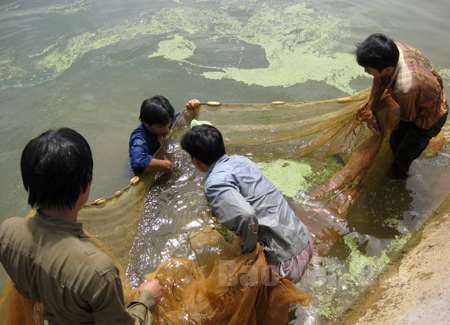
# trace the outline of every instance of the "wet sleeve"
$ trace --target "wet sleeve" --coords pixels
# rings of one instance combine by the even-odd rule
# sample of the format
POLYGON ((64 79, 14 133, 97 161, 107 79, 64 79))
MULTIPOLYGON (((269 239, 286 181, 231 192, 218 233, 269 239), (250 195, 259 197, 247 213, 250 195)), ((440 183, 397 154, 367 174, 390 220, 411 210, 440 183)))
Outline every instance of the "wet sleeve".
POLYGON ((258 231, 258 221, 256 217, 256 213, 252 206, 249 204, 236 188, 230 185, 217 185, 209 184, 209 186, 205 187, 205 195, 214 213, 217 217, 220 223, 228 229, 235 232, 236 235, 242 237, 241 254, 246 254, 252 252, 256 247, 258 239, 257 233, 258 231), (252 231, 249 226, 253 224, 255 225, 255 231, 252 231))
POLYGON ((99 290, 94 295, 91 302, 92 310, 97 325, 123 324, 136 325, 149 325, 153 324, 153 318, 151 314, 151 310, 155 303, 154 298, 150 291, 146 290, 142 290, 138 300, 133 301, 126 307, 125 307, 121 280, 118 275, 113 272, 109 272, 109 274, 105 274, 106 279, 99 290))
POLYGON ((133 301, 127 305, 127 310, 135 319, 135 324, 138 325, 142 324, 149 325, 153 324, 153 317, 151 313, 154 307, 155 303, 155 299, 152 293, 148 290, 142 290, 138 299, 133 301))
POLYGON ((150 149, 146 140, 141 137, 132 134, 130 138, 129 145, 130 164, 133 170, 139 172, 143 172, 153 158, 149 153, 150 149))

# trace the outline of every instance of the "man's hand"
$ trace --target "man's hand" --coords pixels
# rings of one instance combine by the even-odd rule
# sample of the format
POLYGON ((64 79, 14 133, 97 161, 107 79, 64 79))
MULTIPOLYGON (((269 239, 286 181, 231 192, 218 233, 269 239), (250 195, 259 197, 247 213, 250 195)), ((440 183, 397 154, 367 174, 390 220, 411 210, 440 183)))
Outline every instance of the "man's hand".
POLYGON ((149 172, 162 171, 167 174, 171 172, 172 170, 172 164, 168 158, 164 155, 162 159, 153 158, 147 166, 144 172, 149 172))
POLYGON ((374 117, 373 112, 369 109, 366 108, 366 105, 362 105, 358 110, 356 114, 356 119, 359 121, 368 121, 374 117))
POLYGON ((371 120, 367 121, 367 127, 376 134, 379 135, 380 135, 380 133, 376 117, 373 117, 371 120))
POLYGON ((172 164, 168 158, 164 155, 163 158, 162 162, 163 164, 163 169, 162 169, 165 174, 166 172, 166 174, 171 172, 172 170, 172 164))
POLYGON ((151 280, 153 281, 142 283, 138 290, 140 292, 143 290, 148 290, 152 293, 155 298, 155 301, 158 302, 162 297, 162 288, 158 280, 156 279, 151 280))
POLYGON ((192 99, 186 103, 186 108, 192 110, 196 113, 197 113, 201 106, 200 103, 200 101, 196 99, 192 99))

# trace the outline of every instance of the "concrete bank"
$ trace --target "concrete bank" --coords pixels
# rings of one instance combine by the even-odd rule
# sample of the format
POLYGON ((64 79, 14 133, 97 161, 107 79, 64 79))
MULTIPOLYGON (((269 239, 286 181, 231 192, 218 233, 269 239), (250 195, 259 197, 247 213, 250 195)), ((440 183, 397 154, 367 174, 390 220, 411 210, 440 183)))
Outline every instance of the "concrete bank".
POLYGON ((450 195, 446 199, 427 221, 412 237, 402 250, 396 255, 374 283, 364 291, 361 295, 333 325, 362 325, 366 324, 375 325, 398 325, 402 324, 439 325, 450 324, 450 202, 450 195))

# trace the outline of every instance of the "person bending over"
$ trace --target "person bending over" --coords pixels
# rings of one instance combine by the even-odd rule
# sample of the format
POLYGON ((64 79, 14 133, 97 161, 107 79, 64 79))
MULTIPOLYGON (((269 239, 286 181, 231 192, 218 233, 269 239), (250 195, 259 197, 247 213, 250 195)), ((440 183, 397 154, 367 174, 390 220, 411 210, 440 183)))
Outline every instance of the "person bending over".
POLYGON ((313 241, 307 228, 296 216, 281 193, 262 173, 259 167, 253 161, 241 156, 227 156, 225 149, 222 135, 218 129, 209 125, 202 125, 191 128, 182 138, 181 147, 191 156, 192 162, 199 171, 206 173, 204 184, 204 193, 213 213, 221 224, 242 238, 241 254, 251 253, 255 248, 258 241, 261 243, 270 267, 280 275, 294 282, 298 282, 305 271, 313 253, 313 241))
MULTIPOLYGON (((129 142, 129 154, 133 171, 138 173, 160 171, 168 173, 172 170, 172 164, 165 156, 161 159, 153 158, 153 156, 163 143, 164 137, 172 127, 179 114, 175 115, 174 109, 168 100, 162 96, 154 96, 154 97, 144 100, 141 106, 140 117, 141 124, 131 134, 129 142)), ((200 102, 196 99, 191 99, 186 105, 187 108, 197 112, 200 108, 200 102)))
POLYGON ((88 199, 92 182, 93 159, 89 145, 80 134, 68 127, 47 131, 29 142, 23 151, 21 159, 21 168, 23 183, 28 195, 28 203, 38 210, 33 218, 10 217, 0 225, 0 259, 18 292, 27 299, 42 303, 45 310, 43 317, 51 324, 153 324, 151 312, 156 302, 161 296, 161 287, 158 281, 144 282, 139 289, 139 298, 125 307, 122 284, 116 267, 111 259, 89 240, 83 230, 82 223, 77 222, 77 215, 88 199))
POLYGON ((379 101, 386 89, 399 106, 391 108, 390 113, 400 117, 401 121, 397 129, 393 131, 390 137, 390 146, 394 154, 394 161, 391 171, 393 178, 406 178, 410 165, 426 148, 431 138, 438 135, 447 118, 448 112, 448 106, 443 90, 443 82, 432 62, 417 50, 405 44, 397 43, 382 34, 373 34, 360 44, 358 44, 355 52, 357 63, 364 68, 365 72, 373 76, 373 84, 368 102, 360 108, 357 114, 357 120, 366 121, 368 126, 374 133, 379 134, 379 129, 375 115, 379 101))

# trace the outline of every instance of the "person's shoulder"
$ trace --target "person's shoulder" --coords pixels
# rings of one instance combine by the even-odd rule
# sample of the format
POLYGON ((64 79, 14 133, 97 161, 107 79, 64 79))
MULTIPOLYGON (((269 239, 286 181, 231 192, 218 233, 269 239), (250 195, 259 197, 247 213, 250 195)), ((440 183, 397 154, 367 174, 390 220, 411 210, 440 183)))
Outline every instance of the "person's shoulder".
POLYGON ((252 170, 255 169, 259 170, 259 168, 257 164, 255 162, 248 158, 243 156, 237 155, 232 155, 234 156, 230 156, 231 162, 236 166, 243 168, 251 168, 252 170))
POLYGON ((21 227, 22 226, 27 223, 28 220, 31 220, 28 218, 26 218, 15 216, 11 217, 10 217, 3 221, 0 225, 0 232, 3 233, 10 231, 14 231, 21 227))
POLYGON ((111 257, 105 253, 87 238, 81 240, 76 240, 73 244, 78 247, 73 247, 73 251, 71 253, 72 257, 80 262, 80 267, 85 269, 89 269, 96 272, 99 277, 101 277, 111 271, 113 274, 117 274, 117 269, 111 257))
POLYGON ((135 145, 141 145, 148 142, 149 141, 148 136, 148 135, 142 124, 140 124, 139 127, 138 127, 131 132, 130 138, 129 142, 130 146, 135 145))
POLYGON ((145 131, 143 125, 144 124, 141 124, 131 132, 130 138, 134 138, 133 137, 145 135, 145 131))

